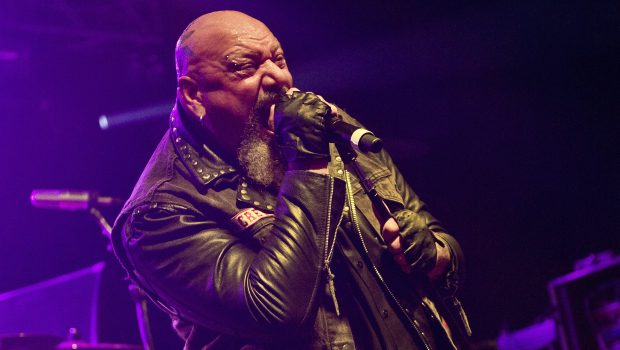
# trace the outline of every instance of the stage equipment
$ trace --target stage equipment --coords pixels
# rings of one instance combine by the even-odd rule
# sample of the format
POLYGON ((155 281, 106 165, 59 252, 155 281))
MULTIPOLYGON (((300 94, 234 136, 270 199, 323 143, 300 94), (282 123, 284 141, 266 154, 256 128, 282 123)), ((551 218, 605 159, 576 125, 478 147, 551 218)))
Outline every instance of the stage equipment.
MULTIPOLYGON (((328 117, 325 119, 329 121, 326 126, 328 130, 335 142, 343 142, 348 144, 356 150, 365 153, 369 152, 378 153, 383 147, 383 141, 377 137, 370 131, 361 127, 344 122, 340 116, 335 117, 328 117)), ((328 108, 327 116, 331 114, 331 109, 328 108)))
POLYGON ((610 252, 597 253, 576 262, 574 271, 570 273, 551 280, 548 284, 548 292, 553 310, 553 314, 541 321, 518 330, 503 333, 497 338, 498 350, 537 350, 541 349, 568 350, 620 350, 620 257, 610 252))
POLYGON ((61 190, 57 189, 36 189, 31 192, 31 204, 36 207, 41 208, 67 210, 73 211, 78 210, 87 210, 93 207, 104 207, 116 205, 122 205, 124 201, 122 199, 106 196, 101 196, 95 192, 91 191, 61 190))
MULTIPOLYGON (((33 190, 31 194, 31 203, 36 207, 66 210, 88 210, 91 215, 95 218, 100 228, 103 235, 107 237, 111 244, 111 232, 112 228, 107 221, 98 208, 103 206, 107 206, 124 202, 123 200, 111 197, 99 196, 96 192, 81 190, 33 190)), ((154 343, 148 313, 149 310, 147 297, 138 286, 130 282, 128 288, 130 294, 135 305, 135 309, 138 323, 138 327, 144 350, 154 350, 154 343)))
POLYGON ((510 332, 506 331, 501 333, 497 340, 497 348, 500 350, 530 350, 555 349, 553 345, 556 339, 556 325, 553 318, 548 318, 524 328, 510 332))
POLYGON ((599 254, 593 255, 576 263, 575 271, 550 281, 548 285, 548 291, 552 306, 556 309, 557 335, 562 350, 588 350, 592 349, 609 350, 620 350, 620 256, 614 256, 610 251, 599 254))
POLYGON ((83 340, 91 342, 97 342, 97 320, 96 316, 98 296, 102 272, 105 266, 102 261, 92 266, 12 291, 0 294, 0 334, 14 334, 18 336, 3 338, 1 350, 10 349, 7 344, 19 344, 29 344, 43 341, 49 338, 32 336, 38 334, 49 335, 65 339, 70 328, 79 329, 83 340))
POLYGON ((141 346, 122 344, 117 344, 103 343, 93 344, 84 342, 76 341, 66 341, 57 345, 54 349, 57 350, 74 350, 78 349, 99 350, 142 350, 141 346))
POLYGON ((20 333, 16 335, 6 336, 0 336, 0 350, 56 350, 56 345, 61 342, 63 338, 49 335, 40 335, 20 333))

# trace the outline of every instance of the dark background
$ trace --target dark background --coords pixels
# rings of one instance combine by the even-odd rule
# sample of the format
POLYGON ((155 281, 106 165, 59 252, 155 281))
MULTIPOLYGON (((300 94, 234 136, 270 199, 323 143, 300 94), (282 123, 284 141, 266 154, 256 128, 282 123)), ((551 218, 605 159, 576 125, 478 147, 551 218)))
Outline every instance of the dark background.
MULTIPOLYGON (((298 88, 317 92, 341 106, 383 138, 401 170, 432 211, 461 242, 468 257, 468 275, 462 295, 477 338, 495 338, 502 329, 520 328, 549 313, 546 282, 570 271, 574 262, 592 253, 619 248, 619 176, 618 117, 620 110, 619 56, 620 50, 620 4, 616 1, 472 1, 284 1, 114 1, 104 2, 9 0, 0 4, 0 120, 2 159, 0 178, 3 219, 0 228, 0 293, 78 269, 101 260, 111 260, 95 222, 83 212, 64 212, 31 208, 28 198, 33 188, 95 189, 105 194, 126 198, 167 125, 165 116, 103 131, 98 126, 98 117, 173 101, 175 90, 173 51, 176 39, 187 23, 206 11, 228 8, 242 10, 264 21, 282 42, 298 88)), ((115 323, 133 311, 119 291, 104 301, 115 323)), ((111 221, 116 212, 106 213, 111 221)))

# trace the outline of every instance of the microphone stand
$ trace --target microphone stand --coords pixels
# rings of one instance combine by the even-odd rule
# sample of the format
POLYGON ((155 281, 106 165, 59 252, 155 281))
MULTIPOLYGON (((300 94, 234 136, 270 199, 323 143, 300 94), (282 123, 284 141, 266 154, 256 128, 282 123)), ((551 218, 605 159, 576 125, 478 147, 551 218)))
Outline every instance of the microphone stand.
MULTIPOLYGON (((384 200, 378 193, 374 185, 367 177, 364 171, 356 161, 358 155, 349 143, 336 142, 336 147, 343 161, 343 163, 351 168, 359 180, 364 191, 370 199, 381 221, 382 225, 392 217, 392 212, 384 200)), ((377 154, 383 147, 379 147, 378 149, 371 151, 377 154)), ((385 243, 381 234, 379 236, 383 243, 385 243)))
MULTIPOLYGON (((140 336, 142 344, 144 350, 154 350, 154 342, 151 330, 150 320, 148 314, 148 301, 144 292, 134 283, 131 280, 128 285, 129 293, 135 305, 135 309, 140 336)), ((108 238, 109 243, 108 247, 108 251, 111 251, 111 234, 112 228, 109 224, 106 219, 95 206, 91 206, 89 212, 96 220, 100 228, 103 235, 108 238)))
MULTIPOLYGON (((342 159, 344 164, 350 167, 358 178, 363 189, 371 201, 373 205, 377 215, 380 220, 381 225, 385 224, 392 216, 392 212, 386 202, 378 193, 373 183, 367 177, 364 171, 356 161, 358 155, 349 143, 336 142, 336 147, 342 159)), ((469 349, 467 337, 472 334, 466 317, 458 301, 452 305, 457 308, 457 312, 464 324, 466 335, 464 335, 462 330, 458 327, 454 328, 453 336, 459 339, 460 344, 466 347, 463 349, 469 349)), ((432 289, 428 287, 428 282, 420 281, 425 284, 427 292, 434 294, 434 299, 446 317, 449 317, 452 325, 457 325, 458 323, 451 311, 452 310, 432 289)), ((380 231, 378 237, 383 244, 387 244, 380 231)), ((382 144, 380 147, 370 150, 377 154, 382 148, 382 144)), ((417 331, 417 326, 412 324, 414 329, 417 331)), ((355 211, 355 208, 350 209, 355 211)))
MULTIPOLYGON (((349 143, 336 143, 336 147, 345 165, 349 166, 353 171, 359 180, 360 184, 372 203, 381 225, 382 227, 392 216, 392 212, 386 202, 378 193, 373 183, 368 178, 363 170, 356 161, 358 155, 349 143)), ((402 313, 401 317, 405 317, 410 322, 407 322, 410 326, 413 332, 420 334, 418 327, 406 314, 403 308, 399 304, 402 313)), ((394 302, 398 304, 389 287, 385 282, 382 286, 383 290, 394 298, 394 302)), ((378 236, 381 242, 386 245, 387 244, 380 231, 378 236)), ((380 151, 382 147, 372 151, 376 153, 380 151)), ((354 208, 350 208, 350 210, 357 210, 354 208)), ((383 279, 380 275, 379 279, 383 279)), ((424 342, 421 337, 420 340, 424 342)))

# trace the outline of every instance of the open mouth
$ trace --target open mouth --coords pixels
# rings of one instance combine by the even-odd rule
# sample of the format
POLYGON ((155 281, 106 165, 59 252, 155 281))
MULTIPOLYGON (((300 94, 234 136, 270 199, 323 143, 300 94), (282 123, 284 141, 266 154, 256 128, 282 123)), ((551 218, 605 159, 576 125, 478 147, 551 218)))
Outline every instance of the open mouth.
POLYGON ((257 105, 255 109, 255 114, 256 122, 268 132, 273 133, 274 129, 274 117, 275 103, 278 96, 265 96, 257 101, 257 105))
POLYGON ((272 110, 274 105, 265 104, 265 106, 255 110, 255 122, 262 128, 269 132, 273 132, 273 117, 272 110))
POLYGON ((271 104, 268 111, 269 111, 267 119, 267 126, 266 124, 267 131, 268 131, 273 134, 275 129, 274 122, 275 104, 271 104))
POLYGON ((275 110, 275 105, 289 89, 285 87, 282 87, 281 91, 277 92, 271 91, 263 92, 259 92, 253 109, 254 113, 254 122, 263 128, 263 130, 269 134, 273 135, 275 130, 274 116, 275 110))

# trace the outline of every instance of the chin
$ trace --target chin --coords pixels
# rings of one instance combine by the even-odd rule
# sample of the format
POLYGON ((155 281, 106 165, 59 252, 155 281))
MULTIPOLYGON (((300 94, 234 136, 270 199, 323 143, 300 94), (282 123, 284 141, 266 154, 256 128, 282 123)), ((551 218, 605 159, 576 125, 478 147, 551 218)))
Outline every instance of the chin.
POLYGON ((284 172, 286 165, 279 148, 276 144, 274 132, 266 127, 264 127, 257 123, 248 123, 242 135, 242 139, 237 154, 237 158, 244 172, 252 181, 265 187, 275 189, 279 188, 284 172))

